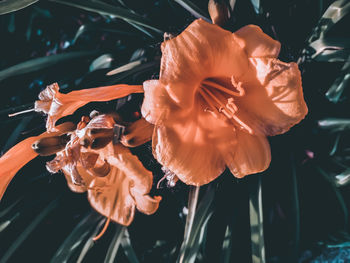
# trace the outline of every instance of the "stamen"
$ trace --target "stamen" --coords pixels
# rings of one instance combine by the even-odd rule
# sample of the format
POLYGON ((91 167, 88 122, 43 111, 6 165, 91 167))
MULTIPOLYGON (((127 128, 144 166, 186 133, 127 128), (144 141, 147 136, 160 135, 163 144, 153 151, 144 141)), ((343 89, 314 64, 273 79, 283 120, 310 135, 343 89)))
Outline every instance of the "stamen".
POLYGON ((239 85, 235 88, 237 88, 238 92, 236 92, 232 90, 226 88, 219 84, 213 81, 206 80, 202 82, 202 83, 211 87, 222 91, 226 93, 231 95, 240 97, 244 95, 244 90, 241 85, 237 84, 239 85))
POLYGON ((29 109, 18 112, 10 114, 8 114, 8 117, 12 117, 23 114, 28 113, 36 110, 34 109, 36 108, 33 108, 29 109))
POLYGON ((102 237, 106 231, 109 225, 110 221, 110 217, 108 217, 102 230, 97 236, 93 238, 93 241, 96 241, 102 237))
POLYGON ((202 90, 200 87, 199 92, 202 96, 204 100, 208 103, 209 107, 214 111, 210 112, 215 115, 217 118, 217 115, 215 111, 219 111, 218 110, 214 104, 212 102, 211 98, 205 93, 203 89, 202 90))
POLYGON ((238 115, 234 115, 233 117, 233 121, 234 119, 238 124, 242 126, 242 128, 246 129, 248 132, 248 133, 253 134, 253 130, 247 125, 236 116, 238 115))

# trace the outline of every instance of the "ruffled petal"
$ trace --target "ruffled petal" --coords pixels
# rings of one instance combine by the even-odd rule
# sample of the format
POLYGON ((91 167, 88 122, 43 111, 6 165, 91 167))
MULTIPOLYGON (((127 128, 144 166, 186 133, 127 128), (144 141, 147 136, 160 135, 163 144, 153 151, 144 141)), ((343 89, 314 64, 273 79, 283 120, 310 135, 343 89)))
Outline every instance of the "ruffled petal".
POLYGON ((234 176, 240 178, 250 174, 261 172, 268 168, 271 160, 271 156, 269 143, 265 136, 257 136, 246 133, 246 132, 237 130, 237 146, 233 149, 228 149, 228 148, 224 151, 222 151, 222 156, 226 163, 226 164, 234 176))
POLYGON ((275 59, 257 59, 250 59, 253 69, 251 73, 246 75, 246 79, 242 82, 246 93, 243 97, 236 98, 235 102, 238 108, 237 116, 253 130, 255 134, 261 134, 271 136, 284 133, 304 118, 308 111, 303 95, 300 72, 296 63, 285 63, 275 59))
POLYGON ((90 184, 90 190, 88 190, 88 199, 92 207, 100 213, 105 216, 118 223, 126 226, 130 225, 134 217, 135 209, 135 205, 134 200, 131 195, 129 191, 131 182, 127 177, 124 172, 113 166, 111 172, 108 176, 100 178, 101 177, 96 177, 90 184))
POLYGON ((277 58, 279 54, 281 45, 279 42, 273 39, 262 31, 261 28, 255 25, 248 25, 243 27, 237 31, 233 34, 236 40, 242 47, 245 51, 248 57, 257 58, 262 58, 266 57, 273 58, 277 58))
POLYGON ((162 56, 160 72, 160 80, 165 86, 169 95, 179 107, 185 108, 189 108, 193 105, 194 95, 200 84, 206 78, 219 76, 238 77, 246 71, 248 65, 247 56, 241 47, 235 40, 231 32, 225 30, 216 25, 210 24, 201 19, 197 19, 186 28, 181 34, 174 38, 163 42, 162 47, 162 56))
POLYGON ((143 88, 139 85, 130 86, 125 84, 101 87, 89 89, 78 90, 65 94, 59 92, 58 84, 55 83, 47 87, 47 88, 38 95, 40 100, 35 102, 35 110, 45 112, 48 116, 46 127, 49 132, 54 131, 54 126, 57 120, 73 113, 79 108, 90 102, 108 101, 124 97, 134 93, 143 93, 143 88))
POLYGON ((148 80, 143 83, 144 93, 144 99, 141 110, 142 116, 149 122, 153 124, 157 124, 174 121, 172 120, 177 119, 182 118, 185 114, 184 110, 173 102, 168 93, 164 85, 158 80, 148 80))
POLYGON ((128 179, 132 181, 132 186, 133 190, 141 194, 148 194, 151 189, 153 181, 153 176, 151 172, 144 167, 138 157, 132 154, 129 149, 119 144, 114 145, 111 143, 105 148, 108 152, 105 158, 111 165, 115 165, 117 167, 127 175, 128 179))
POLYGON ((12 179, 21 168, 26 164, 33 159, 38 155, 32 148, 32 144, 38 140, 45 137, 53 136, 61 134, 61 133, 71 129, 73 123, 64 123, 56 127, 59 132, 52 134, 48 134, 45 132, 38 136, 28 138, 20 142, 13 147, 4 154, 0 159, 0 200, 1 200, 5 191, 12 179))
POLYGON ((235 145, 236 139, 234 128, 224 121, 216 118, 209 112, 205 112, 198 99, 199 104, 192 113, 192 115, 188 115, 187 118, 170 126, 156 126, 153 139, 153 153, 155 157, 159 162, 177 175, 181 181, 187 184, 199 186, 210 182, 220 175, 225 169, 225 163, 220 154, 220 150, 235 145))

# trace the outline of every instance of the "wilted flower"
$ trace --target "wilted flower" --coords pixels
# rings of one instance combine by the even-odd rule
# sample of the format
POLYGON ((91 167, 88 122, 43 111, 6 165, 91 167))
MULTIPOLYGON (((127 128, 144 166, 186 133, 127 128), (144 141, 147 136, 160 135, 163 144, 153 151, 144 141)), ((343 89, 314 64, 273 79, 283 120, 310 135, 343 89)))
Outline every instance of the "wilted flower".
POLYGON ((142 86, 138 85, 119 85, 107 86, 96 88, 86 89, 73 91, 66 94, 60 93, 58 84, 54 83, 49 86, 39 94, 39 100, 35 102, 35 111, 43 112, 48 115, 46 127, 49 132, 54 131, 54 126, 57 120, 73 113, 79 108, 90 102, 108 101, 124 97, 132 93, 142 93, 143 91, 142 86))
POLYGON ((266 137, 286 132, 306 115, 307 109, 303 96, 300 73, 295 63, 285 63, 276 59, 280 49, 280 43, 265 35, 258 26, 246 26, 233 33, 199 19, 190 24, 179 36, 162 43, 162 56, 159 80, 149 80, 144 83, 145 96, 142 108, 142 113, 146 120, 156 125, 153 137, 153 153, 157 160, 176 174, 183 182, 193 185, 203 185, 213 180, 228 167, 235 176, 239 177, 263 171, 270 165, 270 147, 266 137))
MULTIPOLYGON (((114 140, 116 120, 112 115, 101 114, 91 119, 84 117, 78 125, 77 131, 72 132, 70 140, 62 151, 57 152, 55 159, 47 163, 48 170, 52 172, 57 172, 61 169, 65 176, 70 189, 76 192, 88 192, 88 199, 92 207, 100 213, 114 221, 124 225, 128 225, 132 222, 134 215, 135 207, 140 211, 146 214, 152 214, 157 210, 161 197, 152 197, 148 195, 152 187, 153 177, 151 172, 144 168, 144 167, 137 157, 132 154, 129 149, 114 140)), ((151 139, 152 130, 147 127, 151 125, 141 119, 133 123, 131 129, 127 127, 127 134, 121 136, 122 140, 129 144, 130 140, 124 137, 132 138, 133 142, 133 146, 137 146, 151 139)))

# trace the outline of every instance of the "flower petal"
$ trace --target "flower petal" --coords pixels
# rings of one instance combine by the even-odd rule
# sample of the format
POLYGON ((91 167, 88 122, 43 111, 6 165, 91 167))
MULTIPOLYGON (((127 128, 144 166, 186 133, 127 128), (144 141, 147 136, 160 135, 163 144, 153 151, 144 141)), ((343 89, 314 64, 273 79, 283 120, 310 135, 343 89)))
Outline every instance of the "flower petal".
POLYGON ((153 154, 158 161, 177 175, 181 181, 187 184, 194 185, 202 185, 210 182, 220 175, 225 170, 225 164, 220 154, 220 150, 235 144, 236 139, 234 130, 230 125, 223 121, 212 116, 210 112, 205 112, 203 108, 198 105, 193 112, 180 122, 174 124, 170 126, 156 126, 153 138, 153 154))
POLYGON ((135 206, 134 201, 129 191, 131 182, 127 177, 125 173, 115 167, 112 167, 111 172, 108 176, 104 177, 96 177, 90 184, 90 190, 88 190, 88 199, 92 207, 104 216, 109 217, 114 221, 118 223, 126 226, 130 225, 134 217, 135 210, 135 206))
POLYGON ((300 72, 296 63, 285 63, 275 59, 250 59, 253 68, 255 68, 255 72, 245 76, 247 78, 243 82, 243 87, 246 92, 245 96, 237 98, 235 102, 238 108, 237 116, 245 123, 252 128, 256 134, 262 134, 270 136, 284 133, 304 118, 308 110, 303 95, 300 72))
POLYGON ((48 115, 46 126, 48 131, 54 131, 54 126, 57 120, 73 113, 79 108, 90 102, 108 101, 124 97, 133 93, 144 93, 141 85, 125 85, 125 84, 86 89, 73 91, 66 94, 60 93, 57 83, 55 83, 47 87, 47 88, 38 95, 40 100, 35 102, 35 111, 42 111, 48 115))
POLYGON ((197 19, 186 28, 181 34, 174 38, 163 42, 162 47, 162 56, 160 72, 160 80, 165 86, 169 95, 179 107, 186 108, 191 108, 194 98, 195 91, 199 88, 199 84, 206 78, 219 76, 238 77, 246 71, 248 65, 246 55, 239 44, 235 40, 231 32, 225 30, 216 25, 210 24, 201 19, 197 19))
POLYGON ((144 99, 141 110, 142 116, 149 122, 153 124, 157 124, 164 123, 168 121, 171 121, 176 118, 177 119, 181 118, 185 113, 183 112, 184 110, 174 103, 169 96, 167 91, 164 85, 158 80, 148 80, 143 83, 144 93, 144 99))
POLYGON ((133 195, 134 197, 137 209, 141 212, 148 215, 155 213, 159 206, 159 202, 163 199, 162 198, 161 196, 150 197, 149 195, 143 195, 136 193, 137 194, 133 195))
POLYGON ((140 118, 142 119, 137 120, 126 127, 126 129, 124 133, 121 137, 120 141, 124 146, 129 147, 134 147, 139 146, 151 140, 153 132, 154 126, 146 121, 144 118, 140 118))
POLYGON ((0 165, 1 169, 0 172, 0 200, 1 200, 5 191, 12 179, 21 168, 26 164, 33 159, 38 155, 32 148, 32 144, 41 138, 53 136, 57 134, 58 135, 65 131, 70 130, 73 124, 68 122, 62 124, 57 127, 58 132, 53 134, 52 133, 48 134, 45 132, 38 136, 30 137, 20 142, 13 147, 4 154, 0 159, 0 165))
POLYGON ((265 136, 257 136, 246 133, 246 132, 237 130, 237 144, 235 149, 227 149, 221 153, 225 160, 228 167, 235 177, 241 178, 247 175, 256 173, 261 172, 267 169, 270 163, 271 159, 270 147, 268 142, 265 136))
POLYGON ((273 39, 263 32, 259 26, 253 25, 248 25, 243 27, 237 31, 233 34, 236 40, 244 49, 248 56, 255 58, 264 57, 277 58, 279 54, 281 45, 279 42, 273 39))

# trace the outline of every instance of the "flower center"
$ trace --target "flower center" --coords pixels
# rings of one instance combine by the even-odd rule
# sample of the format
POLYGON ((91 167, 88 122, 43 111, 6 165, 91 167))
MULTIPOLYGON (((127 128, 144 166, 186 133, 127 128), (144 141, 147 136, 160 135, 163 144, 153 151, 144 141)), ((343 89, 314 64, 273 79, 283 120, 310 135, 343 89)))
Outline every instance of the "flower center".
POLYGON ((236 114, 238 110, 234 97, 241 97, 245 95, 245 91, 242 86, 241 82, 236 82, 232 76, 230 85, 224 85, 212 78, 202 81, 199 89, 199 93, 208 106, 205 110, 213 114, 215 117, 220 118, 220 114, 225 116, 228 119, 236 126, 238 125, 241 129, 244 129, 251 134, 253 133, 252 129, 239 118, 236 114))

